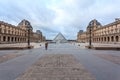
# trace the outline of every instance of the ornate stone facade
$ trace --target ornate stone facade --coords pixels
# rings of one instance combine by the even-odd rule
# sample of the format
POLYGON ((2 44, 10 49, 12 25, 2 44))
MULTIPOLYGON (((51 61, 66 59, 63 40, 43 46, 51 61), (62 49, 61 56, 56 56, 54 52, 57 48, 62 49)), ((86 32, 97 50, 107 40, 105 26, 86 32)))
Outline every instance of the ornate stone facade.
POLYGON ((0 21, 0 43, 24 43, 28 41, 28 28, 32 29, 30 31, 30 41, 33 42, 41 42, 45 40, 46 39, 42 37, 45 37, 43 36, 41 31, 39 30, 36 31, 38 32, 33 32, 33 29, 29 21, 28 21, 24 19, 24 20, 21 21, 18 25, 19 26, 16 26, 6 23, 2 21, 0 21))
POLYGON ((115 21, 109 24, 103 26, 95 19, 91 21, 88 26, 86 32, 81 32, 79 31, 77 35, 77 41, 80 42, 89 42, 90 38, 90 27, 91 29, 91 39, 93 43, 120 43, 120 19, 115 19, 115 21))

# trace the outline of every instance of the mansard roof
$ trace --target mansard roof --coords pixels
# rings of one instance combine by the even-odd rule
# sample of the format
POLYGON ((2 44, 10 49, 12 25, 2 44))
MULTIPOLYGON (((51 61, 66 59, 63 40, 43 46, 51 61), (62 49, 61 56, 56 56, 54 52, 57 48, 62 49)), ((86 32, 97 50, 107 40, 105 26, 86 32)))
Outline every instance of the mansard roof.
POLYGON ((15 25, 10 24, 3 21, 0 21, 0 24, 4 24, 3 25, 15 27, 15 25))
POLYGON ((42 33, 40 30, 36 30, 37 35, 38 34, 42 34, 42 33))
POLYGON ((92 27, 93 28, 95 26, 102 26, 100 22, 99 22, 95 19, 91 21, 90 21, 87 28, 92 27))
POLYGON ((33 29, 29 21, 24 19, 17 25, 19 26, 23 26, 28 27, 33 29))
POLYGON ((119 23, 120 23, 120 19, 116 18, 115 21, 106 25, 103 26, 105 27, 115 25, 119 23))
POLYGON ((83 30, 79 30, 79 32, 80 34, 84 32, 83 30))

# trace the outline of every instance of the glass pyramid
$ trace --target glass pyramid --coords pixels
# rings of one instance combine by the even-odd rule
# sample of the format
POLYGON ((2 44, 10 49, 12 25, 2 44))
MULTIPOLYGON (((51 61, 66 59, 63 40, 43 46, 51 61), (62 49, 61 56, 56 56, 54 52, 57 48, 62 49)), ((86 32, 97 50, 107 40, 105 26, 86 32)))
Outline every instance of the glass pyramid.
POLYGON ((60 43, 66 43, 67 41, 65 37, 60 33, 53 39, 53 42, 60 43))

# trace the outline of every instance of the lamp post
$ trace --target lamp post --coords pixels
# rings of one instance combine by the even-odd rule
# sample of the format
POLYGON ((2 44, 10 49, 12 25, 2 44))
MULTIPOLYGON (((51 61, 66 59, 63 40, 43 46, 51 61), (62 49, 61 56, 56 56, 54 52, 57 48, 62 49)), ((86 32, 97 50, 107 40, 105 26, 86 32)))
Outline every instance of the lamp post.
POLYGON ((91 26, 89 26, 89 44, 90 48, 92 44, 91 37, 91 26))
POLYGON ((88 31, 89 35, 89 44, 88 48, 91 48, 92 46, 92 42, 91 38, 92 38, 91 32, 92 30, 92 26, 90 25, 89 24, 88 29, 89 33, 88 31))
POLYGON ((31 27, 29 26, 27 27, 28 33, 28 39, 27 44, 28 42, 28 48, 30 48, 30 37, 31 35, 30 30, 31 32, 31 27))
POLYGON ((28 28, 28 48, 30 45, 30 28, 28 28))

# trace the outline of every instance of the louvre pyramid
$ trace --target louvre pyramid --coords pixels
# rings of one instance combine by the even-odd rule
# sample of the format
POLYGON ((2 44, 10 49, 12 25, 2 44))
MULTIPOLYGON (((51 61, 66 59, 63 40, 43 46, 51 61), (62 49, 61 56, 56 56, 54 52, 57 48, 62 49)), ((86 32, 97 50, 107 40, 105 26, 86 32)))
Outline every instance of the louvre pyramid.
POLYGON ((60 43, 66 43, 67 41, 65 37, 60 33, 53 39, 53 42, 60 43))

